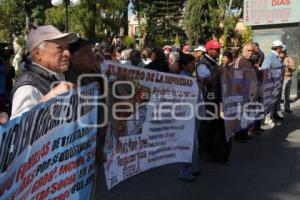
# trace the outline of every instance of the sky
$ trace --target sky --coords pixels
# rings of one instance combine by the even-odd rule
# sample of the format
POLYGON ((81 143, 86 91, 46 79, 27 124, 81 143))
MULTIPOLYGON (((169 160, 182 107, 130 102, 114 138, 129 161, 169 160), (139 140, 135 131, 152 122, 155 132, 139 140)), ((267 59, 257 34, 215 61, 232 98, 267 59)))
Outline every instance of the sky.
POLYGON ((131 2, 128 7, 128 15, 129 17, 135 14, 132 13, 132 6, 133 6, 131 2))

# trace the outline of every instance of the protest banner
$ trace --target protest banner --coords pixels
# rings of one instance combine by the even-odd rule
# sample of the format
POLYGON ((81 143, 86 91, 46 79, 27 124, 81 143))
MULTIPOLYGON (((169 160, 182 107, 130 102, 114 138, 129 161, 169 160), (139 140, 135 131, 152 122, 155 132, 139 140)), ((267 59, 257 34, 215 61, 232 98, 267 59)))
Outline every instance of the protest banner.
POLYGON ((109 189, 127 178, 149 169, 159 166, 177 162, 191 162, 194 136, 195 118, 194 113, 199 93, 196 79, 188 77, 159 72, 131 66, 105 61, 101 66, 101 71, 108 76, 109 82, 109 96, 108 100, 110 113, 104 148, 107 161, 104 165, 107 184, 109 189), (123 116, 130 117, 130 119, 122 119, 123 116), (133 109, 128 110, 131 104, 133 109), (120 111, 116 111, 118 106, 120 111))
POLYGON ((273 96, 272 94, 275 89, 275 87, 273 79, 271 75, 270 69, 264 69, 263 71, 262 69, 263 75, 263 80, 262 84, 263 90, 263 99, 264 111, 265 115, 266 115, 271 112, 272 104, 272 100, 273 96))
POLYGON ((95 97, 99 94, 96 85, 89 85, 56 97, 46 102, 39 104, 29 111, 16 118, 13 119, 5 126, 0 127, 0 199, 19 199, 23 200, 30 199, 87 199, 90 195, 93 181, 96 140, 97 109, 95 97))
POLYGON ((277 100, 278 100, 281 93, 283 83, 284 73, 284 67, 279 67, 281 68, 277 68, 265 69, 263 71, 263 81, 262 85, 263 89, 263 99, 264 111, 265 115, 266 115, 273 112, 275 108, 277 100))
POLYGON ((223 114, 225 125, 226 138, 228 140, 237 132, 241 130, 249 128, 253 123, 255 119, 259 114, 255 108, 257 106, 258 92, 259 91, 256 72, 255 70, 250 70, 238 69, 234 68, 232 69, 226 69, 222 75, 222 96, 223 110, 223 114))

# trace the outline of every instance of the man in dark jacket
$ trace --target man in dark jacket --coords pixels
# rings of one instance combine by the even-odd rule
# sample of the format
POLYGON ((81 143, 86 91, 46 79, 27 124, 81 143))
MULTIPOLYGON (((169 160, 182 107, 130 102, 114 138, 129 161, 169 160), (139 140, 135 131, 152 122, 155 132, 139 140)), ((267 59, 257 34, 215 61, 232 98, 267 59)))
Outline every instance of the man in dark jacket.
POLYGON ((214 113, 218 116, 206 116, 206 120, 202 124, 202 133, 200 133, 200 140, 203 151, 203 155, 204 159, 212 159, 212 161, 221 162, 227 162, 231 151, 231 141, 227 142, 225 136, 225 127, 224 120, 220 116, 220 104, 222 101, 221 85, 221 81, 222 67, 218 65, 217 59, 219 58, 221 46, 218 41, 214 40, 209 40, 204 48, 208 51, 202 59, 201 59, 197 68, 197 76, 203 79, 203 86, 204 84, 203 93, 205 103, 213 104, 215 106, 209 105, 205 105, 206 114, 210 113, 214 113))

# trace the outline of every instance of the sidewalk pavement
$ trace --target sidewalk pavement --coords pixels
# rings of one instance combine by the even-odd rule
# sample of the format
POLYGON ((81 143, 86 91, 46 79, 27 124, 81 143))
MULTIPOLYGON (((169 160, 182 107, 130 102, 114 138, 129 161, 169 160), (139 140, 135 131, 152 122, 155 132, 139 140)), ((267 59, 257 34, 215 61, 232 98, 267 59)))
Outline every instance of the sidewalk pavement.
POLYGON ((204 162, 200 161, 201 176, 197 178, 196 183, 186 183, 176 179, 181 165, 175 164, 161 167, 147 171, 126 180, 113 188, 108 192, 103 178, 103 187, 98 189, 101 194, 101 200, 300 200, 300 99, 292 104, 293 113, 286 115, 281 125, 268 130, 262 135, 256 136, 246 144, 243 144, 234 142, 232 154, 228 165, 204 162))

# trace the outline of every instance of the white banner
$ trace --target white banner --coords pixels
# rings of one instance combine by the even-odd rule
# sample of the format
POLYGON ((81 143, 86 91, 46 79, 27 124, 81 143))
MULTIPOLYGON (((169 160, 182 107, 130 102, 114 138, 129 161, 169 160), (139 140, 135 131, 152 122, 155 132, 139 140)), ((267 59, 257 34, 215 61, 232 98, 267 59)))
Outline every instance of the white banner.
POLYGON ((105 164, 105 172, 107 184, 109 189, 129 177, 149 169, 159 166, 177 162, 191 162, 194 136, 195 116, 194 114, 198 96, 198 88, 196 80, 188 77, 154 71, 107 61, 105 61, 101 66, 102 73, 108 75, 109 85, 109 95, 108 100, 110 113, 106 137, 104 150, 107 160, 105 164), (119 117, 131 117, 131 119, 122 119, 119 117))

